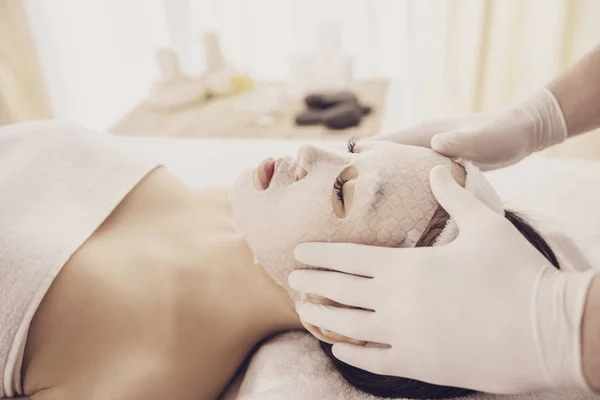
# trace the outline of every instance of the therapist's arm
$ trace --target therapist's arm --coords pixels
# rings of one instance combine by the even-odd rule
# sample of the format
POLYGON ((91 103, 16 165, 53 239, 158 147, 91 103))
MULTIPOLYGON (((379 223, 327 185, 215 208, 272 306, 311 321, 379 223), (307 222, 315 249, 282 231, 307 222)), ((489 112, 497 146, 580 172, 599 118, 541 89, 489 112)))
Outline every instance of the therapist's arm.
POLYGON ((564 73, 556 78, 548 87, 548 88, 554 95, 561 107, 567 125, 567 129, 569 136, 574 136, 591 130, 600 127, 600 46, 598 46, 564 73))
POLYGON ((595 278, 590 287, 584 312, 582 327, 582 359, 584 376, 590 388, 597 392, 600 392, 600 279, 595 278))
POLYGON ((377 139, 394 141, 403 144, 429 147, 438 152, 449 157, 462 157, 472 161, 484 170, 496 169, 516 163, 528 155, 559 143, 568 138, 588 131, 600 126, 600 46, 593 50, 546 86, 532 93, 530 97, 507 108, 449 118, 429 120, 398 132, 375 136, 377 139))

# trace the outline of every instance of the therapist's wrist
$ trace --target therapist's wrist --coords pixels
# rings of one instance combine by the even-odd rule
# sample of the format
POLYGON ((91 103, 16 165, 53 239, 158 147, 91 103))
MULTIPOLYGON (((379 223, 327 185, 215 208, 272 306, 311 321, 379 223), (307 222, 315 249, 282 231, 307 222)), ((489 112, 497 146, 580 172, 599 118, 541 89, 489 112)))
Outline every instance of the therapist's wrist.
POLYGON ((596 275, 591 284, 588 293, 583 315, 581 331, 582 333, 582 366, 585 379, 589 387, 596 392, 600 392, 600 280, 596 275))
POLYGON ((523 103, 521 111, 531 119, 531 126, 532 152, 540 151, 553 145, 558 144, 566 140, 568 136, 568 127, 563 112, 559 103, 552 91, 546 88, 542 88, 536 92, 527 100, 523 103))

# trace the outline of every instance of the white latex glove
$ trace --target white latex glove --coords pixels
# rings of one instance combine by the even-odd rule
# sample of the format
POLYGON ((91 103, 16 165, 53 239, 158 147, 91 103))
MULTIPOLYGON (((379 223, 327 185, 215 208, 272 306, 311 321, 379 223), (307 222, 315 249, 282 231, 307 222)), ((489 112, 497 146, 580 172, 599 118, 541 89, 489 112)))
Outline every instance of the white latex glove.
POLYGON ((527 100, 508 109, 497 113, 481 113, 458 117, 428 121, 396 133, 376 136, 372 139, 389 140, 403 144, 430 147, 434 150, 449 157, 461 157, 472 161, 483 170, 490 170, 514 164, 532 153, 564 141, 567 137, 567 128, 560 106, 551 91, 544 87, 527 100))
POLYGON ((460 234, 454 242, 439 247, 399 249, 340 243, 304 243, 296 248, 295 257, 304 264, 332 270, 296 270, 289 276, 289 284, 295 290, 328 298, 339 303, 368 310, 345 309, 307 303, 296 306, 304 322, 353 338, 392 346, 385 348, 338 343, 333 346, 333 354, 342 361, 373 373, 406 377, 432 383, 495 393, 518 393, 551 387, 587 386, 582 373, 580 328, 584 304, 593 272, 566 272, 557 270, 502 216, 490 210, 454 181, 446 168, 438 167, 431 171, 431 187, 438 201, 458 224, 460 234))

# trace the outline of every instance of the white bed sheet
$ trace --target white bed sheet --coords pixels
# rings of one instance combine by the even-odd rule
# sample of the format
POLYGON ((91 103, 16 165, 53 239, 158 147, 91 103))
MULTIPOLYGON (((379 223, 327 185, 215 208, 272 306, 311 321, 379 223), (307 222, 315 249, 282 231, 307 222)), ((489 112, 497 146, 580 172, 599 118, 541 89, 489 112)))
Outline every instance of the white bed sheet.
MULTIPOLYGON (((592 264, 600 265, 600 213, 596 207, 600 202, 600 162, 547 159, 541 158, 529 158, 516 166, 486 174, 505 202, 507 209, 523 212, 527 219, 541 226, 559 227, 574 239, 585 252, 592 264)), ((255 166, 261 160, 267 157, 294 154, 305 141, 249 140, 228 140, 141 138, 137 137, 128 139, 137 142, 141 151, 148 152, 159 156, 170 170, 193 187, 230 186, 242 169, 255 166)), ((319 376, 309 373, 304 375, 311 384, 298 386, 297 381, 301 377, 294 365, 305 362, 313 362, 313 372, 323 368, 323 359, 306 353, 312 339, 293 333, 270 342, 254 356, 245 379, 240 378, 245 393, 242 399, 278 399, 341 398, 332 391, 324 398, 323 388, 316 380, 319 376), (285 365, 279 365, 278 370, 281 378, 274 382, 269 373, 269 353, 280 353, 278 346, 287 347, 291 357, 288 370, 289 375, 285 376, 285 365), (293 343, 290 350, 290 339, 299 341, 294 355, 293 343)), ((522 399, 549 399, 556 400, 600 398, 575 392, 549 393, 518 397, 522 399)), ((317 141, 313 144, 344 146, 344 140, 327 142, 317 141)), ((228 398, 236 398, 236 390, 231 390, 228 398)), ((370 395, 356 398, 373 399, 370 395)), ((497 397, 487 395, 482 398, 491 399, 497 397)))

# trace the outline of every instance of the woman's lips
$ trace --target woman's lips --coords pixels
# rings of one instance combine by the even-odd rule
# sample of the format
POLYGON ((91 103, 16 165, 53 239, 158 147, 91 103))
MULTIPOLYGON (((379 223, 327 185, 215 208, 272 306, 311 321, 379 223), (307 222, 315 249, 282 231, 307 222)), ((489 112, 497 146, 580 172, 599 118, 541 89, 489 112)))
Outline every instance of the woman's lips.
POLYGON ((266 190, 269 186, 275 171, 275 164, 276 160, 272 158, 268 158, 260 162, 254 174, 254 185, 256 189, 262 190, 266 190))

